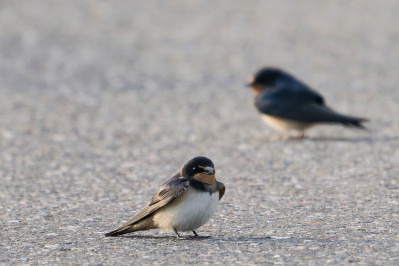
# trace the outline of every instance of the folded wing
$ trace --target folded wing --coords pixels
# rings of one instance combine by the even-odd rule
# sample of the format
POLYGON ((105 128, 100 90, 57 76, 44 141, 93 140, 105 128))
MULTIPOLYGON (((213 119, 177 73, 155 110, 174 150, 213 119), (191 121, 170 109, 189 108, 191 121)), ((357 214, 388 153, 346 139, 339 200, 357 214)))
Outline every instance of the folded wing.
POLYGON ((282 88, 282 89, 266 93, 258 96, 255 100, 255 105, 259 112, 280 118, 306 123, 338 123, 363 128, 361 123, 367 121, 367 119, 360 118, 339 114, 326 106, 322 97, 317 93, 311 90, 299 90, 295 91, 282 88))
POLYGON ((117 229, 105 235, 108 236, 116 235, 120 232, 140 222, 156 211, 180 196, 186 192, 189 187, 189 180, 179 175, 175 175, 166 181, 152 198, 152 199, 149 205, 141 210, 137 213, 127 222, 117 229))

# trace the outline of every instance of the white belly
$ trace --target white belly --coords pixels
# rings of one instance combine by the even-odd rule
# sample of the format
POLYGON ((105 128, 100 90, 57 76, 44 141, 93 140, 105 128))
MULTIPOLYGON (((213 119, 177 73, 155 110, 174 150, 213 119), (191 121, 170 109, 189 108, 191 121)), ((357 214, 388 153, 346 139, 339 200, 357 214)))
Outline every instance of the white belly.
POLYGON ((264 121, 270 126, 274 129, 280 132, 285 133, 286 133, 291 130, 303 131, 312 126, 312 124, 308 123, 296 122, 296 121, 279 118, 267 115, 262 114, 261 116, 264 121))
POLYGON ((182 196, 163 208, 156 212, 154 219, 155 224, 161 229, 168 231, 173 231, 174 227, 178 231, 189 231, 194 230, 205 224, 211 217, 215 211, 219 200, 219 194, 217 191, 211 195, 207 192, 198 191, 192 188, 191 188, 182 196))

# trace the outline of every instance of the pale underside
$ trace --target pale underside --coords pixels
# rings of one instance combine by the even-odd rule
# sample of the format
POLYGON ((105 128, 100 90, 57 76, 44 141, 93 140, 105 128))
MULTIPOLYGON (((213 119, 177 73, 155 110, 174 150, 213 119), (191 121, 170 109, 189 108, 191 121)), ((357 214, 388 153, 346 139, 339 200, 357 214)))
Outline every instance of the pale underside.
POLYGON ((264 121, 271 127, 277 131, 278 131, 284 134, 284 135, 288 134, 292 131, 296 131, 302 133, 309 128, 313 126, 313 124, 311 123, 296 122, 296 121, 280 118, 268 115, 262 114, 261 116, 264 121))
POLYGON ((155 226, 165 231, 172 231, 175 229, 178 231, 192 231, 204 225, 211 217, 215 211, 219 200, 219 193, 217 191, 211 195, 208 192, 198 191, 190 187, 189 190, 180 197, 176 199, 172 202, 155 213, 153 218, 155 226))

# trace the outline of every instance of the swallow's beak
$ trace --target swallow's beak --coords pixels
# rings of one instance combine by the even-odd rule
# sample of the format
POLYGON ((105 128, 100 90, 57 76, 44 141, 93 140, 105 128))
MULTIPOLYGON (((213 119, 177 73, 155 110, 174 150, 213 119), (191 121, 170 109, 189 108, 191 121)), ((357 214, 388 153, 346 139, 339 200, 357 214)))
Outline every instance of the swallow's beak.
POLYGON ((206 174, 213 175, 215 174, 215 169, 212 167, 204 167, 204 170, 208 173, 206 174))

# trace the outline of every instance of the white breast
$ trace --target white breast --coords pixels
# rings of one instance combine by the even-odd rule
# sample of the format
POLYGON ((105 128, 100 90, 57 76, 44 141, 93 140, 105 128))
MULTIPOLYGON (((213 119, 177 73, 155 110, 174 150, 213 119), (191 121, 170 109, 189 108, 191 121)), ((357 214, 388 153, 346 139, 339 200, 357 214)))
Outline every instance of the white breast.
POLYGON ((211 195, 207 192, 199 191, 191 188, 179 198, 156 212, 154 219, 155 224, 161 229, 168 231, 173 231, 174 227, 178 231, 189 231, 194 230, 205 224, 211 217, 215 211, 219 200, 219 194, 217 191, 211 195))
POLYGON ((291 120, 284 119, 262 114, 261 116, 264 121, 270 126, 274 129, 280 132, 285 133, 288 131, 292 130, 303 131, 310 127, 311 125, 310 123, 306 123, 298 122, 291 120))

